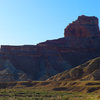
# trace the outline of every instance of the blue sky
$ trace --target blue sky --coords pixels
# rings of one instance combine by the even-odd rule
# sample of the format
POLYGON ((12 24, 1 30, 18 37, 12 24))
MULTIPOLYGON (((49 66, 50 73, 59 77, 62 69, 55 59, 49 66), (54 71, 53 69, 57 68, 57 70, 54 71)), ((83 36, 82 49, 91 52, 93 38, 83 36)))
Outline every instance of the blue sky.
POLYGON ((77 17, 81 15, 96 16, 100 19, 100 0, 0 0, 0 44, 3 45, 22 45, 26 44, 26 45, 30 44, 30 45, 39 43, 47 40, 56 39, 64 36, 64 29, 68 24, 77 19, 77 17))

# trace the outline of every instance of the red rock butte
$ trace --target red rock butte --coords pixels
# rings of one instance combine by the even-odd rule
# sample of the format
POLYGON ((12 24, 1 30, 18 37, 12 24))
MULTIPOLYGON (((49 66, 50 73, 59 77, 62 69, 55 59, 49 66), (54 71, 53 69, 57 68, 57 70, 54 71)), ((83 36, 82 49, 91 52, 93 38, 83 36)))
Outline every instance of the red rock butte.
POLYGON ((44 42, 40 43, 36 45, 29 45, 15 46, 5 45, 1 45, 0 52, 0 67, 1 65, 0 71, 3 73, 0 78, 0 81, 18 80, 19 81, 30 79, 35 80, 44 80, 48 78, 49 77, 66 70, 81 64, 88 60, 89 60, 96 57, 100 57, 100 35, 98 23, 98 18, 94 17, 89 17, 82 15, 83 16, 79 16, 77 20, 68 25, 65 29, 65 37, 53 40, 48 40, 44 42), (9 73, 9 75, 6 75, 6 73, 9 73), (24 75, 26 77, 21 77, 24 75), (19 73, 22 72, 21 74, 19 73), (7 71, 6 69, 7 67, 7 71))
POLYGON ((79 16, 77 20, 72 22, 72 23, 67 26, 64 31, 64 37, 89 37, 100 36, 100 34, 98 22, 98 18, 93 16, 89 17, 90 16, 81 15, 83 16, 79 16))

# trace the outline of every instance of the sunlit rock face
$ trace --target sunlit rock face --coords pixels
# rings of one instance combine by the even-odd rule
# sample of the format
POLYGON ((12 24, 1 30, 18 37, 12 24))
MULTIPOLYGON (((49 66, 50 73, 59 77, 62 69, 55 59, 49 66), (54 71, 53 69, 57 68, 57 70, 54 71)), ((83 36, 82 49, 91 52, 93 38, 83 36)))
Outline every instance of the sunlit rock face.
POLYGON ((72 36, 77 37, 87 37, 100 36, 98 22, 98 18, 96 17, 90 17, 82 15, 83 16, 79 16, 78 19, 67 26, 64 31, 64 37, 71 37, 69 36, 74 37, 72 36))
POLYGON ((57 39, 55 40, 47 41, 43 43, 38 44, 42 46, 44 45, 48 45, 51 46, 60 47, 61 49, 62 52, 64 48, 65 50, 66 48, 66 52, 69 51, 67 52, 82 51, 94 51, 96 49, 100 48, 100 44, 99 46, 100 40, 100 34, 98 22, 98 18, 93 16, 94 17, 90 17, 83 15, 81 16, 79 16, 77 20, 72 22, 72 23, 67 26, 64 30, 64 38, 57 39))

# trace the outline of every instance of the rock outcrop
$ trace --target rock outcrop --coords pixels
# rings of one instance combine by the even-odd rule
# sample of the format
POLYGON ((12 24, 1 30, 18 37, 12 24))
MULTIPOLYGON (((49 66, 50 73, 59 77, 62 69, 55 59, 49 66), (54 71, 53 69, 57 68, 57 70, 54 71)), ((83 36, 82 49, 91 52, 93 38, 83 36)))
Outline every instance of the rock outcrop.
POLYGON ((9 60, 12 64, 17 70, 20 70, 27 74, 28 77, 32 80, 44 80, 51 76, 63 71, 72 67, 67 61, 63 59, 59 52, 59 51, 54 48, 45 47, 37 46, 1 46, 1 50, 0 55, 1 55, 1 59, 5 59, 5 60, 9 59, 9 60))
POLYGON ((100 57, 94 59, 87 61, 87 62, 76 67, 71 69, 58 74, 48 79, 48 80, 57 81, 61 81, 68 80, 66 81, 71 80, 100 80, 100 57))
POLYGON ((26 75, 23 71, 16 69, 16 68, 10 61, 6 59, 7 60, 3 59, 0 58, 0 82, 4 82, 13 81, 23 81, 32 79, 28 77, 27 74, 26 75))
POLYGON ((67 26, 64 31, 64 36, 67 37, 71 37, 69 36, 73 37, 71 36, 78 37, 91 37, 100 36, 99 28, 98 23, 98 18, 94 17, 90 17, 82 15, 83 16, 79 16, 78 19, 67 26))
POLYGON ((67 26, 64 31, 64 38, 62 38, 55 40, 47 41, 43 43, 40 43, 39 46, 41 45, 42 46, 51 46, 61 48, 61 51, 63 51, 63 49, 66 49, 66 53, 67 51, 70 52, 74 52, 78 50, 79 51, 94 51, 96 49, 100 49, 99 43, 100 41, 100 33, 98 23, 98 18, 96 17, 90 17, 82 15, 83 16, 79 16, 78 19, 67 26))
MULTIPOLYGON (((36 45, 32 45, 16 46, 12 46, 2 45, 0 51, 0 59, 7 60, 9 60, 11 64, 15 67, 16 70, 19 70, 26 74, 27 77, 33 80, 44 80, 54 75, 63 71, 71 68, 83 63, 88 60, 100 56, 100 33, 98 25, 98 19, 95 17, 82 16, 84 15, 80 16, 79 15, 78 19, 67 26, 64 33, 65 37, 59 39, 53 40, 48 40, 45 42, 40 43, 36 45)), ((76 71, 77 73, 77 70, 76 71)))

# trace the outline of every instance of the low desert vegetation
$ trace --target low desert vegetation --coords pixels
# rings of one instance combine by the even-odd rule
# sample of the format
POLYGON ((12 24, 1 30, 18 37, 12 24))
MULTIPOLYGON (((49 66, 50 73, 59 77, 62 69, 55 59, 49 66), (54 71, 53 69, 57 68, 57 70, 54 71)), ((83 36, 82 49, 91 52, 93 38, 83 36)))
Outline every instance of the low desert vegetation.
POLYGON ((43 81, 29 81, 25 82, 17 82, 7 83, 3 84, 5 83, 0 83, 0 86, 4 85, 4 87, 0 89, 0 100, 100 100, 100 81, 63 81, 59 82, 43 81), (69 87, 71 88, 68 88, 69 87))
POLYGON ((58 91, 44 91, 31 88, 24 88, 20 89, 1 89, 0 92, 0 100, 100 100, 100 98, 99 94, 93 93, 89 94, 91 93, 82 94, 84 93, 74 92, 58 91))

